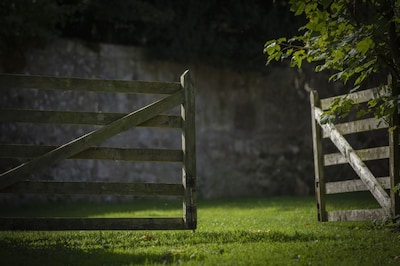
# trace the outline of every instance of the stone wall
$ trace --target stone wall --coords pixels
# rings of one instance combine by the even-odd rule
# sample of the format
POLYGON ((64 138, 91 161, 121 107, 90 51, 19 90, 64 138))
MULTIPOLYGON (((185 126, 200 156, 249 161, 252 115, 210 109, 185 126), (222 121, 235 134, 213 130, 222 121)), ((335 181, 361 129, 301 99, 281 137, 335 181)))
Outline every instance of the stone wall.
MULTIPOLYGON (((57 40, 45 49, 29 51, 26 55, 27 62, 22 72, 26 74, 134 80, 161 81, 178 81, 180 76, 186 69, 190 69, 196 86, 196 105, 198 178, 199 196, 204 197, 223 197, 292 194, 301 195, 313 193, 313 168, 311 132, 308 93, 303 87, 306 81, 313 86, 326 86, 323 82, 315 80, 314 76, 301 74, 295 69, 283 67, 269 67, 267 73, 240 72, 201 65, 192 62, 180 63, 157 61, 146 59, 145 51, 139 48, 104 44, 88 45, 72 40, 57 40)), ((67 161, 46 174, 47 178, 62 179, 91 179, 137 181, 177 181, 180 177, 180 164, 162 165, 146 163, 105 162, 83 161, 67 161)), ((3 93, 0 104, 9 108, 15 105, 28 107, 61 109, 65 106, 72 105, 80 110, 97 111, 130 111, 147 103, 151 98, 139 96, 117 96, 85 94, 58 94, 47 92, 33 97, 20 92, 10 91, 3 93)), ((56 144, 60 144, 73 136, 79 136, 92 128, 78 130, 74 127, 46 128, 34 129, 25 125, 12 126, 3 124, 0 142, 9 139, 18 139, 22 142, 27 140, 39 143, 50 140, 56 144)), ((161 139, 153 137, 161 132, 150 130, 133 130, 116 137, 122 146, 165 148, 180 146, 179 133, 163 131, 161 139), (171 142, 171 137, 176 140, 171 142)))

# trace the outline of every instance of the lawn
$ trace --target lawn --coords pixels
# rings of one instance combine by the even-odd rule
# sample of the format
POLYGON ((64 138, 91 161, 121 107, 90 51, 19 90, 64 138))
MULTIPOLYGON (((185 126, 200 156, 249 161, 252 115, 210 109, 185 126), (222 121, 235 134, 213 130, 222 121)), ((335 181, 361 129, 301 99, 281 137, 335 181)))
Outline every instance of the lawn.
MULTIPOLYGON (((51 232, 0 232, 0 265, 162 265, 167 264, 180 265, 400 265, 400 231, 392 226, 385 226, 371 222, 337 222, 321 223, 316 221, 316 209, 313 197, 267 197, 215 200, 200 200, 198 206, 198 228, 196 232, 188 231, 73 231, 51 232)), ((1 215, 78 216, 99 217, 180 216, 180 203, 166 200, 155 201, 143 201, 119 204, 112 203, 102 204, 57 204, 24 206, 18 209, 2 207, 1 215)), ((330 199, 328 208, 376 207, 375 202, 363 193, 351 198, 341 196, 330 199)))

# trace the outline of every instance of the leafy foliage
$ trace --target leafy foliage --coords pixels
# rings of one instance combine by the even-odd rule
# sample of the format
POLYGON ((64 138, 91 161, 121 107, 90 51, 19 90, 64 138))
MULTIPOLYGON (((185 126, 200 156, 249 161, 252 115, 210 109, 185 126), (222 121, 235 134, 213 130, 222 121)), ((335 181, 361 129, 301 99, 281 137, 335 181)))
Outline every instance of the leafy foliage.
MULTIPOLYGON (((279 60, 290 58, 291 66, 300 68, 304 62, 316 62, 315 71, 334 70, 334 74, 328 79, 332 81, 341 81, 345 83, 350 82, 354 90, 358 90, 366 79, 378 73, 390 73, 393 77, 393 83, 395 87, 400 76, 400 0, 290 0, 291 11, 298 15, 304 15, 308 22, 298 30, 303 34, 289 38, 279 38, 266 42, 264 51, 268 56, 267 64, 274 60, 279 60)), ((383 99, 370 103, 374 113, 379 116, 390 117, 393 109, 394 99, 383 99)), ((347 101, 335 102, 328 114, 331 119, 336 110, 342 113, 349 110, 348 105, 353 103, 347 101), (338 106, 344 104, 343 108, 338 106)), ((328 117, 325 121, 331 121, 328 117)))

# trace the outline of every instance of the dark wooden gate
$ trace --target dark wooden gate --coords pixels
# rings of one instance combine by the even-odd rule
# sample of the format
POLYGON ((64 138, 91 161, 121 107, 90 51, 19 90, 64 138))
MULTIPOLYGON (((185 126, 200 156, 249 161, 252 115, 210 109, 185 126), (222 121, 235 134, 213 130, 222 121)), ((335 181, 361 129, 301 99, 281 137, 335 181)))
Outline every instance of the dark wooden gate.
POLYGON ((0 89, 12 89, 55 90, 59 93, 70 91, 121 94, 148 94, 165 95, 165 97, 142 108, 128 113, 105 113, 72 111, 0 109, 0 122, 7 123, 67 124, 72 125, 100 125, 103 126, 60 146, 5 143, 0 144, 0 158, 29 158, 28 161, 0 174, 0 193, 59 194, 115 195, 128 196, 175 196, 182 197, 183 205, 183 216, 174 218, 56 218, 14 218, 10 217, 0 218, 0 230, 121 230, 196 229, 197 220, 196 195, 195 91, 188 70, 181 77, 181 81, 176 83, 68 78, 16 75, 0 75, 0 89), (67 159, 113 160, 136 161, 182 162, 182 183, 163 183, 93 182, 70 182, 46 180, 31 180, 29 176, 67 159), (175 129, 182 128, 182 149, 133 149, 109 147, 98 147, 97 144, 133 127, 158 127, 175 129), (164 115, 163 113, 177 106, 181 106, 181 115, 164 115))

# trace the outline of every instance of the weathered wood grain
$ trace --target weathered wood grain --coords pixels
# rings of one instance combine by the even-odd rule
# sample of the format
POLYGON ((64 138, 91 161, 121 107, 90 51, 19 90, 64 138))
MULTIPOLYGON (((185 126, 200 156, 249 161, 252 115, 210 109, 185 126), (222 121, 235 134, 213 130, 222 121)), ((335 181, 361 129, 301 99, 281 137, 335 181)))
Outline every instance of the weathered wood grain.
POLYGON ((385 211, 387 215, 390 215, 391 203, 390 198, 381 186, 376 180, 374 176, 368 168, 352 148, 345 138, 344 138, 332 123, 325 124, 321 124, 320 119, 322 112, 321 108, 314 107, 315 119, 319 122, 320 126, 324 131, 329 132, 331 140, 342 154, 344 156, 347 158, 349 164, 350 164, 357 174, 369 189, 372 194, 385 211))
MULTIPOLYGON (((338 181, 334 182, 330 182, 325 184, 326 188, 326 194, 332 194, 343 193, 352 192, 363 191, 367 191, 369 190, 362 180, 358 179, 353 179, 355 180, 338 181)), ((389 189, 391 188, 390 181, 389 177, 378 177, 380 178, 376 178, 377 182, 385 189, 389 189)))
MULTIPOLYGON (((359 156, 362 161, 367 161, 383 159, 387 159, 390 157, 390 153, 389 146, 385 146, 383 147, 379 147, 357 150, 355 150, 355 153, 359 156)), ((348 163, 348 162, 347 158, 340 153, 333 153, 331 154, 325 154, 324 157, 324 165, 327 166, 342 164, 344 164, 348 163)))
MULTIPOLYGON (((339 132, 343 135, 347 135, 350 134, 363 132, 375 130, 388 128, 389 127, 387 123, 382 119, 369 118, 367 119, 359 120, 347 122, 345 123, 335 124, 335 126, 339 132)), ((328 138, 329 137, 329 133, 327 132, 323 132, 323 136, 324 138, 328 138)))
MULTIPOLYGON (((59 124, 84 125, 106 125, 124 117, 128 113, 110 113, 88 112, 55 111, 28 110, 16 109, 2 109, 0 112, 0 122, 4 122, 13 123, 17 122, 26 123, 59 124)), ((171 128, 181 128, 182 124, 181 116, 163 115, 158 115, 138 125, 137 127, 148 127, 171 128)))
POLYGON ((195 89, 189 72, 187 69, 181 77, 181 85, 184 90, 184 102, 181 106, 181 112, 182 120, 184 121, 182 131, 183 168, 182 169, 182 180, 185 190, 183 201, 183 209, 185 222, 188 223, 191 229, 195 230, 197 225, 196 181, 196 140, 195 117, 195 89))
POLYGON ((49 231, 80 230, 180 230, 189 229, 182 218, 40 218, 37 217, 33 218, 0 218, 0 230, 14 230, 49 231))
POLYGON ((371 99, 378 98, 380 94, 381 95, 387 95, 387 93, 383 91, 382 91, 378 88, 371 88, 373 89, 369 89, 356 92, 347 94, 346 95, 330 97, 329 98, 321 99, 321 110, 325 110, 329 109, 333 101, 337 98, 342 98, 351 99, 356 103, 363 103, 368 101, 371 99))
MULTIPOLYGON (((392 188, 400 184, 400 148, 399 144, 400 124, 399 108, 398 104, 394 106, 394 111, 392 116, 391 125, 393 127, 389 131, 389 137, 390 157, 389 166, 390 184, 392 188)), ((400 215, 400 196, 398 192, 391 190, 391 213, 393 218, 400 215)), ((399 85, 397 80, 389 74, 388 79, 388 84, 392 89, 392 96, 398 98, 399 94, 399 85)))
POLYGON ((363 210, 349 210, 331 211, 327 212, 328 220, 331 221, 360 221, 371 220, 369 221, 378 220, 382 220, 382 218, 386 215, 386 211, 382 209, 365 209, 363 210))
POLYGON ((127 196, 183 196, 183 184, 147 183, 96 182, 83 182, 61 181, 21 181, 1 190, 0 193, 4 193, 43 194, 72 195, 104 195, 127 196))
POLYGON ((196 192, 196 152, 195 119, 195 96, 194 87, 188 71, 181 76, 181 83, 105 80, 0 74, 0 89, 31 89, 65 91, 138 94, 163 94, 170 95, 143 108, 127 114, 42 110, 7 109, 0 110, 0 122, 11 123, 36 123, 104 126, 61 146, 0 144, 0 157, 27 158, 32 160, 19 166, 0 174, 0 193, 51 194, 66 194, 134 196, 162 196, 183 197, 183 218, 37 218, 0 218, 0 230, 177 230, 196 229, 197 221, 196 192), (182 162, 182 184, 101 182, 27 181, 26 177, 47 167, 68 158, 77 159, 177 162, 182 162), (99 143, 132 127, 182 128, 182 149, 134 149, 107 147, 94 147, 99 143), (167 115, 161 114, 181 104, 181 116, 167 115))
POLYGON ((81 152, 111 137, 132 127, 142 123, 154 117, 160 113, 168 110, 183 102, 183 91, 180 91, 174 94, 131 113, 120 119, 115 121, 112 123, 97 130, 91 132, 41 156, 34 159, 26 163, 4 173, 0 174, 0 189, 26 178, 26 176, 63 160, 81 152))
POLYGON ((311 119, 312 131, 314 164, 315 184, 315 190, 317 203, 318 217, 318 221, 327 221, 326 211, 325 186, 325 181, 323 168, 324 166, 322 150, 322 131, 316 119, 314 109, 320 106, 320 100, 318 95, 316 91, 311 91, 310 95, 311 115, 311 119))
POLYGON ((121 80, 109 80, 95 79, 63 77, 35 76, 31 76, 10 74, 0 74, 0 89, 28 89, 51 90, 61 90, 87 92, 103 92, 114 93, 137 94, 171 94, 175 93, 181 89, 180 84, 176 82, 151 82, 143 81, 121 80))
MULTIPOLYGON (((80 159, 103 160, 128 161, 172 162, 181 162, 183 159, 183 154, 182 150, 174 149, 136 149, 122 148, 100 147, 93 147, 65 159, 80 159)), ((58 148, 58 146, 40 145, 5 144, 0 144, 0 158, 35 158, 41 156, 58 148)))

